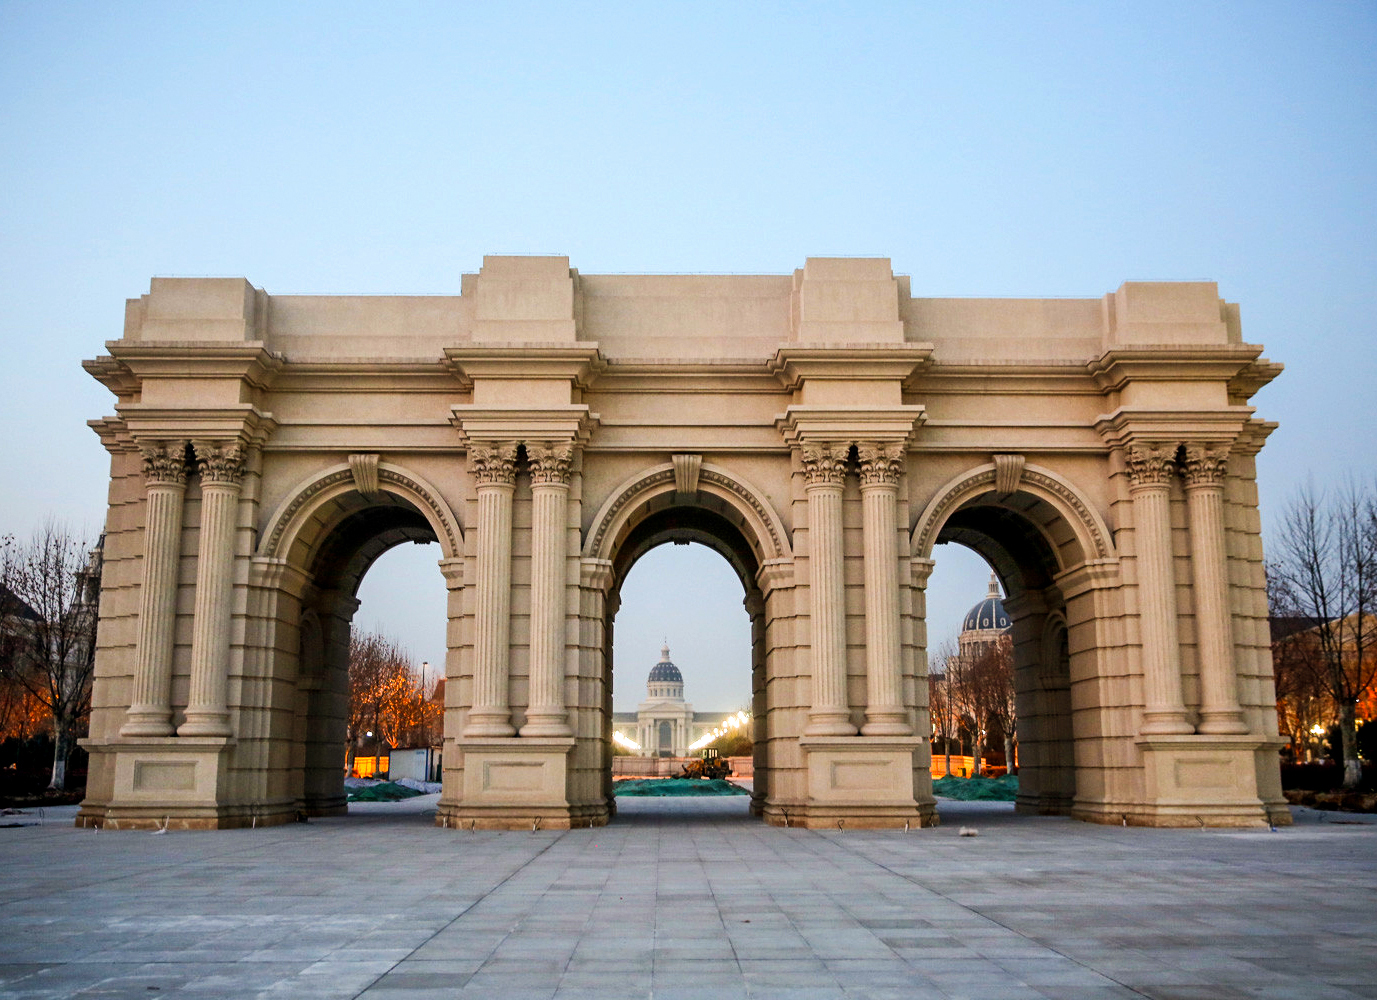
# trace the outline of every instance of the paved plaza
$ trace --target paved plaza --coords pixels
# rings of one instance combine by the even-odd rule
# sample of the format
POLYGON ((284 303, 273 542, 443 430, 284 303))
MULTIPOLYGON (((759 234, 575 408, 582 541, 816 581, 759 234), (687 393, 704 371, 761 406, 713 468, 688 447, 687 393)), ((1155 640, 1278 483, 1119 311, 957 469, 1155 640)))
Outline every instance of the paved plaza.
POLYGON ((942 827, 928 830, 815 832, 767 827, 745 814, 745 799, 623 799, 614 825, 594 830, 458 833, 434 828, 435 797, 355 808, 349 817, 264 829, 194 833, 98 832, 69 826, 74 809, 0 819, 29 825, 0 829, 0 998, 141 997, 427 1000, 452 997, 671 1000, 926 998, 1107 1000, 1132 997, 1306 1000, 1376 996, 1377 827, 1366 818, 1298 811, 1298 825, 1272 833, 1100 827, 1059 818, 1015 817, 1007 805, 941 802, 942 827))

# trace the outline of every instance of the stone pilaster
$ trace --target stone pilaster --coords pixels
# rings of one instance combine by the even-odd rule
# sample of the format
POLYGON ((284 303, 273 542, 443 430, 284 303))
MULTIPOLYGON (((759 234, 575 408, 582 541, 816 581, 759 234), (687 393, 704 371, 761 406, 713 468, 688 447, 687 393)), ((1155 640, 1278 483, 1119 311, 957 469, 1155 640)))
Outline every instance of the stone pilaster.
POLYGON ((899 480, 903 470, 904 444, 867 442, 858 446, 863 514, 863 530, 867 664, 867 717, 861 731, 865 736, 908 736, 913 732, 903 705, 900 660, 898 564, 896 509, 899 480))
POLYGON ((194 440, 193 446, 202 492, 196 591, 192 638, 190 690, 185 720, 178 729, 178 736, 230 736, 227 696, 235 528, 245 462, 243 446, 237 442, 194 440))
POLYGON ((857 730, 851 721, 847 692, 843 559, 842 500, 848 444, 842 443, 809 443, 801 450, 808 502, 810 565, 810 618, 812 633, 812 703, 806 733, 818 736, 854 736, 857 730))
POLYGON ((565 576, 567 555, 566 527, 573 446, 567 442, 527 443, 532 486, 532 554, 529 705, 520 736, 572 736, 567 719, 564 691, 565 576))
POLYGON ((512 504, 515 482, 516 442, 508 442, 492 445, 471 445, 468 455, 476 481, 478 504, 476 578, 474 693, 473 705, 463 734, 467 737, 514 736, 510 718, 508 679, 509 662, 512 504))
POLYGON ((1175 444, 1131 444, 1125 453, 1135 520, 1135 544, 1139 581, 1139 604, 1145 702, 1141 732, 1145 734, 1187 734, 1194 731, 1187 718, 1183 700, 1170 519, 1170 483, 1175 464, 1175 444))
POLYGON ((1222 446, 1186 445, 1183 471, 1189 521, 1198 654, 1201 680, 1201 712, 1197 732, 1211 734, 1244 734, 1249 732, 1239 704, 1231 622, 1223 508, 1228 449, 1222 446))
POLYGON ((185 440, 147 442, 141 446, 146 492, 143 568, 132 701, 120 733, 121 737, 172 736, 174 731, 171 720, 170 693, 175 626, 175 609, 183 507, 187 476, 185 440))

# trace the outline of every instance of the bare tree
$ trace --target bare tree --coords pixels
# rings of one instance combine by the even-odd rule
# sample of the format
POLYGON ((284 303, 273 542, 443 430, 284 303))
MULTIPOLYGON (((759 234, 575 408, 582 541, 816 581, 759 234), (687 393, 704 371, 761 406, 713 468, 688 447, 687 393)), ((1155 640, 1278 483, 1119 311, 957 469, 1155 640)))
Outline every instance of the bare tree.
POLYGON ((404 745, 430 746, 434 743, 443 708, 425 688, 424 679, 413 664, 409 655, 399 644, 375 632, 356 633, 351 634, 349 667, 350 693, 349 741, 356 744, 368 732, 375 734, 378 744, 393 747, 404 745))
POLYGON ((958 715, 953 691, 955 680, 952 673, 959 670, 958 659, 949 639, 937 648, 929 670, 929 710, 934 736, 943 741, 945 758, 945 775, 951 776, 951 743, 958 733, 958 715))
POLYGON ((1006 633, 984 647, 968 670, 968 683, 971 690, 970 700, 976 711, 978 726, 987 731, 997 728, 1003 736, 1006 765, 1009 774, 1016 773, 1014 750, 1016 735, 1016 708, 1011 637, 1006 633))
POLYGON ((0 667, 5 680, 23 688, 51 714, 54 740, 54 758, 49 788, 65 790, 67 765, 82 728, 89 717, 94 658, 102 549, 51 520, 23 544, 10 535, 0 541, 0 591, 9 607, 4 609, 7 638, 0 667))
POLYGON ((1277 634, 1272 644, 1272 657, 1279 724, 1287 736, 1296 760, 1310 760, 1316 727, 1327 728, 1334 717, 1333 705, 1325 678, 1325 667, 1318 638, 1311 623, 1303 619, 1304 628, 1278 628, 1274 618, 1274 628, 1277 634))
POLYGON ((1270 575, 1274 606, 1287 616, 1312 619, 1321 677, 1337 711, 1341 733, 1345 788, 1355 788, 1362 779, 1357 740, 1356 707, 1363 694, 1377 679, 1377 540, 1377 500, 1370 491, 1351 483, 1328 493, 1306 486, 1286 509, 1272 557, 1277 560, 1270 575))

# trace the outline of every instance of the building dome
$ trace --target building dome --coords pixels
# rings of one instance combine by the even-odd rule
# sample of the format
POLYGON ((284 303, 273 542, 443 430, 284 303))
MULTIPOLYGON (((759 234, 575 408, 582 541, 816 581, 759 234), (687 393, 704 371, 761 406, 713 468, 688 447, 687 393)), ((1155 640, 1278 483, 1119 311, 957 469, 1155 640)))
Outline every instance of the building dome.
POLYGON ((653 666, 648 677, 648 684, 665 683, 683 685, 683 678, 679 668, 669 660, 669 649, 666 643, 662 648, 662 655, 660 661, 653 666))
POLYGON ((992 573, 989 590, 985 598, 970 609, 963 621, 962 632, 977 631, 1002 630, 1008 629, 1011 624, 1000 598, 999 586, 996 577, 992 573))

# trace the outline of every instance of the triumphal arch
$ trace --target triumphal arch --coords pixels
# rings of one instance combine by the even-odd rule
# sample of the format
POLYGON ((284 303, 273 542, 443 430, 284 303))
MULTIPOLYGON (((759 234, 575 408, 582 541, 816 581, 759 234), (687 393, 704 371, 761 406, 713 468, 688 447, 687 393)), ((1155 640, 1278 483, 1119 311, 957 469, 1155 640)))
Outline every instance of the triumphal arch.
POLYGON ((750 620, 756 772, 752 810, 770 823, 830 828, 932 825, 924 592, 938 543, 959 542, 983 554, 1003 580, 1015 643, 1023 809, 1119 825, 1258 825, 1290 819, 1281 798, 1254 459, 1271 429, 1246 403, 1279 370, 1241 337, 1238 311, 1209 283, 1128 283, 1098 299, 948 299, 915 297, 885 259, 811 259, 790 276, 581 275, 562 257, 488 257, 455 296, 272 296, 240 279, 154 279, 149 293, 128 303, 123 337, 85 367, 116 395, 115 415, 92 423, 112 457, 88 793, 77 823, 115 828, 244 826, 343 812, 348 639, 360 578, 383 551, 407 541, 437 542, 448 611, 443 789, 437 822, 448 829, 590 826, 610 819, 612 626, 630 566, 663 542, 700 542, 721 554, 739 575, 750 620))

